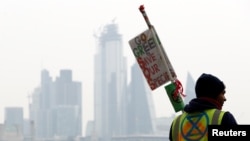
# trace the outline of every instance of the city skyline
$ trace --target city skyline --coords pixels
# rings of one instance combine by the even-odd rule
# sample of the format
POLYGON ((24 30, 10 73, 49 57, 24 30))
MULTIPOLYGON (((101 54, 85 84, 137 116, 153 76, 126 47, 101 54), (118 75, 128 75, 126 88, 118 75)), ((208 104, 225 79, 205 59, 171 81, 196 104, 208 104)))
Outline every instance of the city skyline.
MULTIPOLYGON (((28 96, 32 93, 33 89, 39 85, 40 81, 39 77, 41 69, 48 69, 53 77, 58 76, 60 69, 72 69, 74 74, 73 79, 77 81, 81 81, 83 86, 83 93, 90 94, 83 97, 84 109, 88 114, 84 121, 93 119, 94 112, 89 105, 93 105, 93 77, 94 79, 93 70, 94 66, 93 59, 96 52, 96 39, 94 35, 99 33, 102 27, 113 20, 118 23, 120 32, 123 36, 124 52, 125 56, 128 57, 128 68, 135 64, 135 59, 129 46, 128 41, 147 28, 146 24, 138 8, 141 4, 145 4, 145 9, 152 23, 155 27, 180 81, 185 85, 187 72, 190 72, 195 80, 202 72, 212 73, 221 78, 226 83, 226 91, 227 101, 224 106, 224 110, 229 110, 233 113, 240 123, 247 124, 250 117, 249 112, 245 110, 245 104, 238 103, 248 103, 248 83, 250 78, 248 64, 249 57, 248 52, 250 33, 249 1, 214 0, 208 1, 203 0, 185 1, 163 1, 159 0, 151 1, 147 0, 123 1, 117 1, 111 0, 103 1, 97 0, 89 1, 73 0, 75 1, 59 0, 52 1, 48 0, 41 1, 37 0, 32 1, 28 0, 19 1, 16 0, 12 1, 0 1, 0 16, 1 20, 0 29, 1 32, 0 37, 0 97, 0 111, 3 115, 5 107, 19 106, 24 107, 24 114, 26 118, 28 114, 28 96)), ((163 87, 151 92, 154 99, 157 117, 168 116, 174 113, 163 87)), ((0 116, 2 123, 4 117, 0 116)))
MULTIPOLYGON (((167 126, 170 126, 172 116, 168 117, 155 118, 155 109, 151 91, 147 83, 144 79, 138 64, 134 64, 131 70, 132 72, 130 76, 132 80, 128 87, 126 96, 130 99, 130 103, 126 105, 130 108, 128 116, 129 116, 127 126, 129 132, 124 134, 132 135, 137 134, 146 135, 159 135, 157 137, 162 137, 166 138, 167 133, 165 132, 167 126), (142 120, 134 121, 135 117, 142 120), (168 120, 163 120, 164 118, 168 118, 168 120), (164 121, 167 123, 162 123, 164 121), (162 133, 160 132, 165 131, 162 133)), ((70 104, 73 99, 76 100, 73 93, 69 93, 69 90, 73 92, 72 89, 67 89, 70 87, 69 82, 77 83, 74 81, 72 81, 72 75, 73 75, 71 70, 60 70, 60 76, 57 76, 54 81, 47 70, 41 70, 41 87, 35 88, 32 95, 32 99, 30 105, 30 109, 29 113, 31 113, 29 118, 24 119, 23 114, 23 107, 6 107, 5 110, 10 112, 9 108, 14 110, 12 116, 17 110, 17 115, 21 110, 22 114, 16 117, 19 120, 17 125, 26 126, 30 126, 31 121, 35 123, 36 131, 36 137, 41 137, 40 133, 40 128, 36 121, 41 121, 36 118, 39 109, 44 109, 53 110, 50 108, 54 107, 53 112, 58 113, 54 106, 58 104, 70 104), (56 100, 53 97, 55 90, 50 91, 51 87, 53 90, 54 84, 57 92, 61 91, 59 96, 56 100), (67 93, 72 96, 66 100, 66 102, 64 98, 67 93), (42 101, 46 102, 48 104, 42 104, 42 101), (53 99, 47 99, 49 95, 49 97, 53 99), (62 85, 59 87, 57 86, 62 85), (64 88, 62 87, 67 86, 64 88)), ((16 122, 11 115, 5 114, 7 121, 12 121, 16 122)), ((71 111, 65 107, 61 107, 62 112, 59 113, 69 113, 71 111)), ((30 129, 26 129, 23 131, 28 132, 23 137, 30 137, 30 129)), ((192 82, 192 76, 188 73, 187 82, 192 82)), ((5 122, 3 126, 8 127, 7 125, 13 126, 13 124, 6 124, 9 122, 5 122)), ((190 83, 188 87, 192 88, 194 84, 190 83)), ((81 115, 87 115, 82 110, 83 114, 81 115)), ((64 118, 69 116, 64 114, 64 118)), ((66 126, 70 129, 71 125, 66 126)), ((88 135, 82 137, 90 137, 88 135)), ((77 81, 78 85, 81 83, 77 81)), ((41 117, 43 119, 47 116, 41 117)), ((88 128, 87 127, 80 127, 82 128, 88 128)), ((68 115, 74 115, 73 113, 68 115)), ((93 122, 92 120, 87 122, 93 122)), ((60 129, 66 129, 65 127, 60 129)), ((54 123, 55 124, 61 120, 54 123)), ((78 97, 76 94, 76 98, 78 97)), ((23 135, 21 134, 21 138, 23 135)), ((60 109, 57 110, 60 111, 60 109)), ((10 122, 8 123, 14 123, 10 122)), ((85 133, 82 134, 85 135, 85 133)))

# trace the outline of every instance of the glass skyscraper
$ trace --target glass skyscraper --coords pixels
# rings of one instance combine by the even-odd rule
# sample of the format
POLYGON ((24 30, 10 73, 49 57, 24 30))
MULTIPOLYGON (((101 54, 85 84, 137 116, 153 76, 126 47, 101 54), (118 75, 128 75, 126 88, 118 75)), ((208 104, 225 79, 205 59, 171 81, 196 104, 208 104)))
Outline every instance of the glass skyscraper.
POLYGON ((75 138, 82 135, 82 100, 81 83, 72 80, 72 70, 60 70, 60 76, 53 81, 47 70, 43 70, 41 74, 41 86, 35 89, 32 95, 32 103, 30 103, 30 121, 34 122, 35 130, 35 137, 38 139, 43 139, 64 138, 69 138, 67 137, 75 138))
POLYGON ((156 129, 156 123, 155 125, 156 116, 155 109, 152 96, 151 90, 148 85, 145 79, 141 70, 140 69, 138 64, 134 64, 132 67, 131 76, 131 81, 129 85, 128 101, 127 106, 128 104, 127 125, 128 125, 127 130, 128 135, 152 135, 155 133, 156 129))
POLYGON ((98 37, 98 42, 97 51, 94 62, 95 66, 94 79, 94 127, 92 135, 94 140, 103 141, 109 141, 113 140, 118 137, 125 137, 137 135, 153 135, 155 131, 155 114, 152 96, 149 88, 145 82, 140 68, 135 64, 132 68, 131 82, 128 86, 127 79, 127 68, 126 59, 123 55, 122 36, 118 32, 118 27, 116 23, 111 23, 104 26, 103 30, 98 37))
POLYGON ((126 118, 126 114, 125 105, 126 101, 124 99, 126 93, 127 81, 127 70, 126 59, 123 55, 122 36, 118 32, 118 28, 116 23, 112 23, 107 25, 106 25, 98 38, 98 43, 97 52, 95 56, 94 65, 95 63, 94 89, 94 134, 102 141, 110 141, 111 137, 114 136, 125 134, 126 118))

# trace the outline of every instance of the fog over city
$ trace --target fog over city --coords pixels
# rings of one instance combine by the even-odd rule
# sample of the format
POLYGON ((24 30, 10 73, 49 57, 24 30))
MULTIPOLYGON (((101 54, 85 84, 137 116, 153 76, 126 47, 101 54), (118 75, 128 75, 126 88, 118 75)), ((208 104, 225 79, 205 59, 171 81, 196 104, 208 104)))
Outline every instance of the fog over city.
MULTIPOLYGON (((246 0, 194 0, 186 1, 178 0, 174 1, 170 0, 138 0, 128 1, 106 0, 2 0, 0 3, 0 80, 0 123, 4 123, 4 107, 24 107, 24 117, 28 119, 29 107, 29 96, 33 93, 35 88, 40 86, 41 80, 41 72, 44 68, 49 71, 54 80, 59 74, 62 69, 71 69, 73 80, 82 83, 82 94, 83 132, 84 132, 88 121, 94 119, 94 55, 96 54, 98 42, 97 38, 105 25, 109 24, 113 22, 117 24, 119 32, 122 36, 124 57, 127 57, 128 82, 130 82, 130 73, 132 65, 135 63, 135 58, 128 43, 128 41, 148 28, 138 8, 143 4, 151 22, 155 27, 163 45, 176 72, 178 79, 182 82, 185 91, 187 75, 189 72, 195 81, 203 72, 214 74, 219 77, 226 85, 226 96, 227 100, 224 105, 223 109, 232 112, 240 124, 249 124, 250 113, 248 109, 249 104, 250 61, 249 51, 250 43, 250 1, 246 0)), ((157 117, 168 117, 176 114, 171 104, 163 87, 160 87, 152 92, 157 117)))

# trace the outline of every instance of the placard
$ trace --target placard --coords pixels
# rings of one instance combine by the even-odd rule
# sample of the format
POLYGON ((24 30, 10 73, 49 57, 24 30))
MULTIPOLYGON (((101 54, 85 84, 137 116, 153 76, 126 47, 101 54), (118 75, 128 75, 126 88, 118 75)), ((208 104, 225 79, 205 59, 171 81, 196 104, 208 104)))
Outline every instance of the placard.
POLYGON ((135 57, 147 81, 152 91, 159 87, 166 83, 175 79, 176 78, 176 74, 169 60, 161 43, 153 26, 152 27, 148 29, 129 41, 130 46, 135 57))

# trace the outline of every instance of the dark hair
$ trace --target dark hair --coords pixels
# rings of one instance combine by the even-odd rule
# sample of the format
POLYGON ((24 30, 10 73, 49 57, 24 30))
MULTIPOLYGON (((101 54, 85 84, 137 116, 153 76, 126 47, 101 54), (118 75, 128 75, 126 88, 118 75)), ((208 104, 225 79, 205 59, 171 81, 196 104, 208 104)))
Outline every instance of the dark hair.
POLYGON ((217 77, 210 74, 203 73, 197 80, 196 82, 195 89, 196 94, 197 98, 201 97, 205 97, 216 98, 219 94, 225 90, 225 86, 223 82, 218 78, 217 77))

